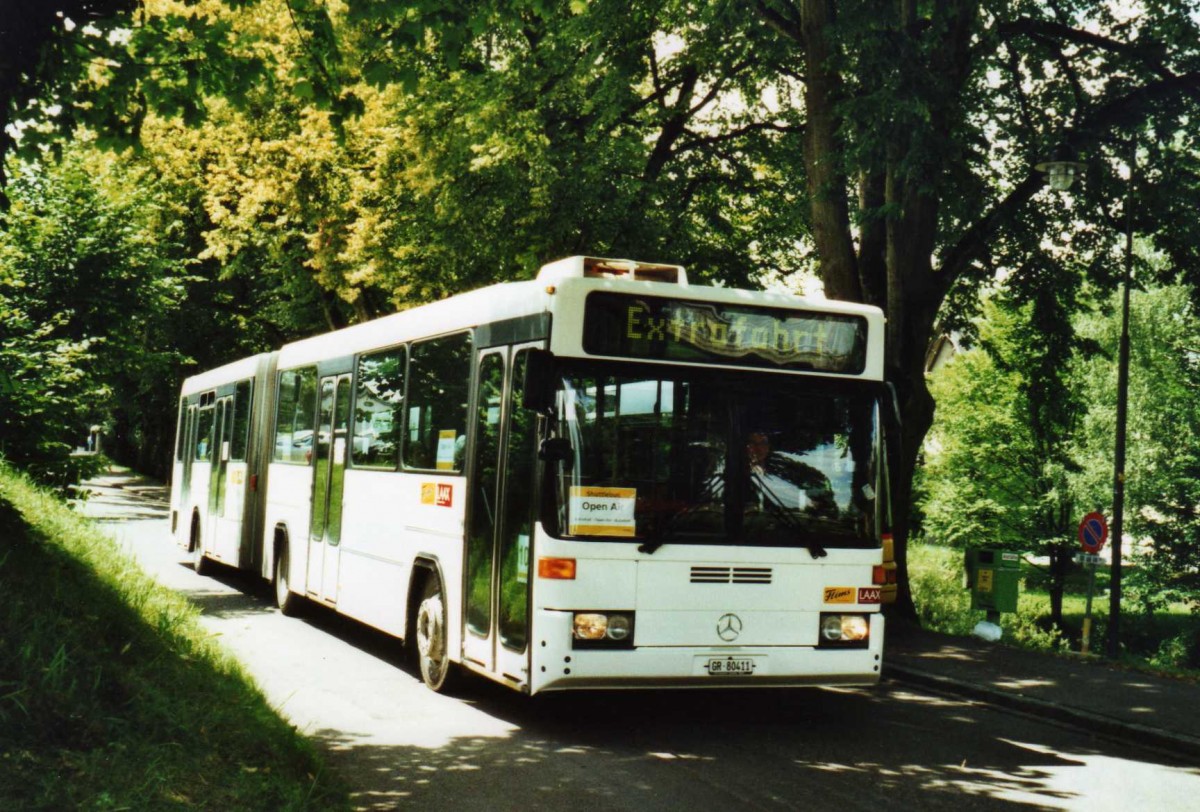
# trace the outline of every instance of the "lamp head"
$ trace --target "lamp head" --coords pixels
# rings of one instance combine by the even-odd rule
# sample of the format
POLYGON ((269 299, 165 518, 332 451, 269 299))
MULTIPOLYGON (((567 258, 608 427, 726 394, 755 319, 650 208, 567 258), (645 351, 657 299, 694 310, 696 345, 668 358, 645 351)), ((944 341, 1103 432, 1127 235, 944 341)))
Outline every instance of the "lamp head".
POLYGON ((1060 144, 1054 151, 1053 155, 1047 159, 1035 165, 1037 171, 1045 173, 1048 177, 1048 183, 1053 190, 1061 192, 1069 189, 1077 176, 1081 174, 1085 165, 1075 159, 1074 151, 1067 144, 1060 144))

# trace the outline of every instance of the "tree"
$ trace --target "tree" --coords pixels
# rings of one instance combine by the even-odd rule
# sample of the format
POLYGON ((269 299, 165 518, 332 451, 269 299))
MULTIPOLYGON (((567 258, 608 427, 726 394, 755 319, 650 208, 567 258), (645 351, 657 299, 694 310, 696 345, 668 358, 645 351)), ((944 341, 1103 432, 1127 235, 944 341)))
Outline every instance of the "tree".
MULTIPOLYGON (((924 379, 924 357, 934 332, 974 314, 979 286, 1027 264, 1048 243, 1065 242, 1099 284, 1112 283, 1103 248, 1123 192, 1103 146, 1110 136, 1138 137, 1148 184, 1139 200, 1136 229, 1188 273, 1200 268, 1200 240, 1188 201, 1197 192, 1196 101, 1200 94, 1200 26, 1185 0, 1159 0, 1134 7, 1072 0, 885 2, 881 0, 758 0, 752 5, 691 0, 500 0, 495 3, 353 0, 337 5, 310 0, 176 3, 154 0, 116 43, 106 78, 87 77, 80 96, 96 102, 64 105, 56 126, 108 112, 103 131, 135 132, 149 110, 197 124, 220 97, 239 110, 256 94, 271 93, 291 134, 277 168, 313 167, 321 184, 283 191, 240 225, 247 238, 273 214, 287 241, 227 240, 238 251, 287 249, 304 258, 333 316, 348 302, 355 318, 503 277, 529 274, 540 260, 583 249, 681 260, 700 278, 742 283, 774 265, 786 273, 817 268, 828 296, 880 305, 888 315, 888 377, 897 387, 903 420, 900 453, 892 456, 898 563, 903 577, 913 469, 935 408, 924 379), (1048 193, 1034 165, 1060 143, 1088 159, 1087 177, 1068 208, 1048 193), (293 137, 313 135, 331 147, 308 157, 289 150, 293 137), (288 39, 266 37, 273 15, 287 20, 288 39)), ((210 246, 239 235, 214 218, 210 246)), ((228 187, 229 211, 244 214, 236 183, 228 187)), ((902 576, 900 610, 912 607, 902 576)))
POLYGON ((126 440, 126 416, 161 407, 155 385, 177 361, 176 351, 163 338, 181 293, 180 263, 172 259, 168 241, 147 239, 146 218, 156 209, 148 190, 135 184, 108 185, 109 171, 101 157, 84 147, 70 150, 60 165, 26 169, 11 183, 12 207, 4 216, 0 244, 0 364, 16 389, 4 397, 5 421, 0 439, 5 455, 44 479, 66 485, 87 463, 69 456, 74 447, 83 445, 90 424, 104 424, 117 443, 126 440))
POLYGON ((53 3, 42 0, 10 0, 0 18, 0 201, 5 183, 5 158, 15 143, 8 126, 17 122, 27 105, 36 100, 44 100, 53 95, 53 89, 73 81, 78 76, 66 67, 73 62, 76 68, 85 61, 75 49, 87 47, 80 37, 71 36, 75 28, 90 27, 95 28, 134 8, 135 0, 62 0, 53 3))
POLYGON ((933 539, 958 546, 994 546, 1048 557, 1052 624, 1061 628, 1063 596, 1072 558, 1077 548, 1073 535, 1079 512, 1072 480, 1079 470, 1075 432, 1084 410, 1079 380, 1071 374, 1076 357, 1096 352, 1094 346, 1076 339, 1071 318, 1080 284, 1079 275, 1056 273, 1056 266, 1032 265, 1019 272, 1033 277, 1016 297, 997 296, 985 303, 979 329, 979 347, 956 356, 946 369, 936 373, 931 389, 939 405, 923 474, 926 497, 924 529, 933 539))
MULTIPOLYGON (((1130 573, 1131 591, 1148 613, 1176 600, 1200 606, 1200 499, 1196 485, 1200 478, 1200 412, 1195 394, 1200 386, 1200 322, 1192 290, 1185 286, 1174 285, 1135 292, 1132 298, 1129 446, 1127 477, 1127 532, 1132 539, 1136 566, 1130 573)), ((1115 372, 1111 360, 1098 357, 1083 367, 1079 375, 1093 406, 1081 427, 1079 457, 1084 464, 1075 485, 1089 506, 1108 507, 1112 491, 1111 448, 1115 416, 1115 372)), ((1115 356, 1119 327, 1116 306, 1106 314, 1087 317, 1079 328, 1105 347, 1110 357, 1115 356)))
MULTIPOLYGON (((922 441, 932 422, 934 404, 924 380, 924 355, 948 303, 963 316, 978 284, 1001 268, 1018 268, 1041 249, 1044 236, 1078 232, 1049 198, 1035 164, 1058 142, 1090 154, 1110 135, 1138 135, 1146 146, 1157 195, 1137 212, 1139 234, 1170 235, 1174 228, 1193 235, 1194 226, 1167 202, 1195 195, 1197 176, 1162 174, 1166 153, 1189 156, 1182 163, 1195 164, 1196 134, 1182 123, 1195 116, 1200 95, 1200 40, 1198 23, 1187 3, 1166 2, 1129 6, 1068 2, 983 3, 967 0, 932 4, 801 0, 757 0, 758 16, 792 46, 804 63, 805 155, 813 240, 828 295, 877 304, 887 312, 889 335, 888 375, 899 391, 903 422, 902 453, 896 460, 897 558, 903 576, 912 476, 922 441)), ((1080 195, 1088 212, 1107 210, 1116 195, 1103 167, 1092 167, 1080 195)), ((1177 267, 1196 268, 1196 241, 1168 238, 1177 267)), ((1076 236, 1077 254, 1095 245, 1095 234, 1076 236)), ((911 599, 901 578, 900 608, 911 613, 911 599)))

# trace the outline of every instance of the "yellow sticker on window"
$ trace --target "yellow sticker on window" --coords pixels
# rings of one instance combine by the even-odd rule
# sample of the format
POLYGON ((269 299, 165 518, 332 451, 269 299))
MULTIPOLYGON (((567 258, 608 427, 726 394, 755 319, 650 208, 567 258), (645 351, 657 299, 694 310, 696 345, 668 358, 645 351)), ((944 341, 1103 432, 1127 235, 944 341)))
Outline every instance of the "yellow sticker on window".
POLYGON ((455 470, 455 459, 457 432, 453 429, 439 431, 436 455, 436 470, 455 470))
POLYGON ((636 488, 618 488, 575 486, 570 489, 570 519, 568 531, 571 535, 594 535, 620 537, 631 537, 636 535, 636 521, 635 514, 636 488))

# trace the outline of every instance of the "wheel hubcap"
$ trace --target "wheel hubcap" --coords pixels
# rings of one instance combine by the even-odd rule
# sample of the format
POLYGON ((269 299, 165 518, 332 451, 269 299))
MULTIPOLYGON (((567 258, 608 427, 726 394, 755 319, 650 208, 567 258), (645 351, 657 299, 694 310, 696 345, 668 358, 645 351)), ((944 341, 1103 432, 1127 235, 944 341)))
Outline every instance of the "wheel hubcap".
POLYGON ((439 670, 444 653, 444 637, 441 619, 442 605, 440 597, 432 597, 424 600, 421 604, 418 619, 417 641, 420 654, 427 663, 431 670, 439 670))

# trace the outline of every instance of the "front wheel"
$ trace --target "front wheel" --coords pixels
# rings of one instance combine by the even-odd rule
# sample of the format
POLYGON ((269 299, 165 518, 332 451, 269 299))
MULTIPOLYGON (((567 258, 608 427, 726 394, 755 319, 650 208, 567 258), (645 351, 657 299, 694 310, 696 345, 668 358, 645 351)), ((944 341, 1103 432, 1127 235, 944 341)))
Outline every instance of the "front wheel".
POLYGON ((301 597, 290 590, 290 575, 287 544, 283 544, 276 555, 274 567, 274 575, 275 601, 282 614, 286 616, 294 616, 299 613, 301 597))
POLYGON ((425 582, 415 624, 415 631, 417 654, 421 676, 427 687, 436 692, 445 692, 453 686, 457 675, 450 661, 447 643, 447 623, 444 596, 440 579, 437 575, 430 575, 425 582))

